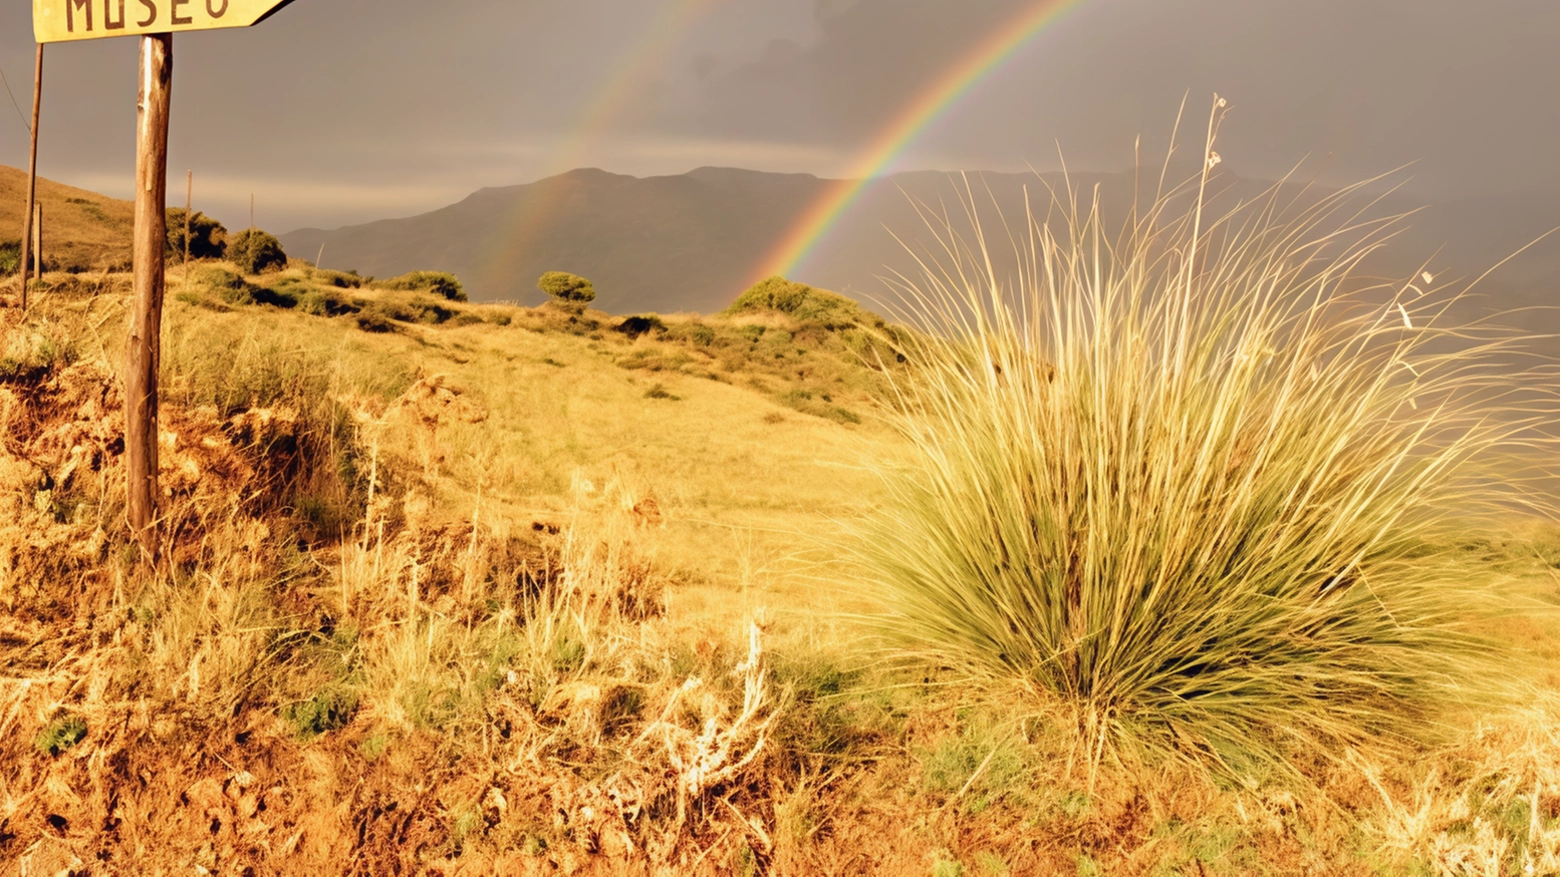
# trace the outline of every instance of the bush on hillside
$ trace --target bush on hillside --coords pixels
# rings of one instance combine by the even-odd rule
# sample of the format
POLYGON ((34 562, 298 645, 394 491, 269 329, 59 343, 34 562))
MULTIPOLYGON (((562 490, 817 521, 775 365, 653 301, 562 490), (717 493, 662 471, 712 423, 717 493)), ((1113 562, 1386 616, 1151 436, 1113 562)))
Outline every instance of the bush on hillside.
POLYGON ((19 273, 21 262, 21 244, 19 240, 0 241, 0 276, 7 276, 19 273))
POLYGON ((316 280, 321 280, 339 289, 360 289, 364 284, 364 279, 353 272, 343 272, 316 268, 313 273, 316 280))
POLYGON ((1349 278, 1360 258, 1395 230, 1391 223, 1360 223, 1340 238, 1328 219, 1355 215, 1346 195, 1331 196, 1287 222, 1269 202, 1204 214, 1201 197, 1162 201, 1116 239, 1098 214, 1071 214, 1063 192, 1060 224, 1035 227, 1016 288, 988 275, 981 250, 948 231, 941 243, 965 259, 906 292, 928 332, 911 351, 916 367, 892 378, 904 403, 889 413, 911 449, 907 463, 882 466, 886 501, 859 530, 858 556, 893 608, 888 624, 917 654, 975 675, 1012 680, 1067 710, 1090 761, 1173 757, 1252 777, 1291 765, 1290 756, 1418 737, 1433 727, 1445 706, 1488 698, 1499 680, 1488 645, 1469 633, 1476 614, 1497 603, 1502 571, 1459 548, 1469 509, 1502 509, 1525 495, 1515 454, 1557 415, 1541 380, 1500 367, 1514 347, 1489 330, 1441 323, 1453 294, 1349 278))
POLYGON ((665 331, 665 339, 672 341, 681 341, 697 347, 709 347, 715 344, 718 335, 713 328, 698 320, 689 320, 672 326, 665 331))
POLYGON ((382 289, 402 291, 426 291, 450 301, 465 302, 469 299, 456 275, 447 272, 425 271, 415 271, 398 277, 376 282, 372 285, 382 289))
POLYGON ((847 297, 775 276, 761 281, 739 296, 724 313, 729 316, 770 311, 783 313, 800 323, 814 324, 830 330, 842 329, 858 325, 883 327, 884 321, 847 297))
MULTIPOLYGON (((193 260, 225 258, 227 249, 227 230, 223 224, 196 210, 190 217, 189 240, 189 257, 193 260)), ((166 211, 167 226, 165 256, 171 260, 182 260, 185 252, 185 220, 186 212, 184 208, 171 208, 166 211)))
POLYGON ((335 289, 311 291, 300 297, 298 306, 301 311, 311 315, 333 317, 356 313, 363 308, 356 300, 335 289))
POLYGON ((224 268, 213 266, 206 266, 192 270, 190 278, 194 284, 215 293, 220 300, 231 305, 249 305, 256 303, 255 292, 257 288, 248 282, 241 276, 224 268))
POLYGON ((394 316, 381 303, 371 303, 355 315, 356 323, 359 329, 366 332, 379 334, 395 332, 394 316))
POLYGON ((572 308, 582 308, 596 299, 596 293, 592 283, 584 278, 567 272, 557 271, 545 272, 539 279, 537 286, 539 290, 547 294, 556 304, 572 308))
POLYGON ((235 264, 246 276, 281 270, 286 267, 288 259, 280 243, 274 236, 257 229, 249 229, 235 235, 227 246, 227 259, 235 264))
POLYGON ((651 314, 639 316, 632 316, 625 319, 614 330, 627 336, 631 339, 636 339, 643 335, 655 332, 665 332, 667 328, 664 322, 658 315, 651 314))

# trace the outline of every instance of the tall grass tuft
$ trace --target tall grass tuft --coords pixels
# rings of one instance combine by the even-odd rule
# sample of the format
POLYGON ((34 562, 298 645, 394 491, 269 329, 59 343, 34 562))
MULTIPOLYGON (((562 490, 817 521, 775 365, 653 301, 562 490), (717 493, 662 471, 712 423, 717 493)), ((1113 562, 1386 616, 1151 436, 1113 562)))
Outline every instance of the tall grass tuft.
POLYGON ((1404 284, 1372 280, 1361 269, 1402 219, 1359 219, 1359 188, 1321 195, 1287 184, 1223 213, 1213 212, 1215 107, 1203 171, 1180 187, 1159 186, 1108 224, 1099 194, 1053 191, 1052 219, 1030 216, 1015 281, 1003 283, 986 238, 936 229, 941 246, 921 259, 925 279, 901 283, 909 318, 930 331, 910 355, 911 371, 894 378, 899 403, 888 416, 912 447, 908 464, 880 466, 889 499, 857 532, 864 567, 883 588, 893 632, 944 666, 1022 683, 1077 722, 1080 763, 1171 756, 1244 775, 1289 766, 1296 751, 1417 739, 1445 706, 1491 690, 1488 651, 1468 623, 1498 601, 1497 571, 1464 561, 1453 536, 1470 520, 1522 497, 1521 454, 1553 406, 1528 373, 1510 376, 1514 336, 1452 318, 1466 293, 1436 286, 1425 271, 1404 284))

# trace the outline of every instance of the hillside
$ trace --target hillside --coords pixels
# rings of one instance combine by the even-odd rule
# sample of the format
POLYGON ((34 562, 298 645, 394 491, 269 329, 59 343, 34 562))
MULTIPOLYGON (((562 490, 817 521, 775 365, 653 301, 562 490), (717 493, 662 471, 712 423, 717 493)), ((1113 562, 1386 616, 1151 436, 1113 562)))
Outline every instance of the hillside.
MULTIPOLYGON (((44 254, 47 265, 63 270, 99 270, 129 265, 134 204, 40 178, 38 184, 38 197, 44 208, 44 254)), ((0 243, 21 239, 26 200, 27 177, 25 171, 0 165, 0 243)))

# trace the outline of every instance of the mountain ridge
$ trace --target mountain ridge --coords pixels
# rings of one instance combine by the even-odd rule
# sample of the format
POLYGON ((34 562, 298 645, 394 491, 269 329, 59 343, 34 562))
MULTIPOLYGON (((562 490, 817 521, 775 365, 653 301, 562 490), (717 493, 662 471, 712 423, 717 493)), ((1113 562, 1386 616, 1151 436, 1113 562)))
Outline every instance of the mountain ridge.
MULTIPOLYGON (((325 264, 382 276, 422 268, 456 272, 478 300, 541 301, 533 280, 546 270, 567 270, 595 280, 603 308, 614 311, 718 311, 755 280, 776 246, 840 181, 811 175, 708 166, 682 174, 638 177, 585 167, 530 183, 479 189, 457 203, 420 215, 332 229, 300 229, 281 236, 290 251, 312 255, 324 244, 325 264)), ((1110 214, 1124 217, 1134 187, 1151 187, 1156 181, 1125 171, 1084 173, 906 172, 869 180, 797 268, 792 279, 862 297, 886 293, 883 277, 917 272, 912 250, 938 246, 926 222, 947 219, 960 231, 970 230, 964 202, 972 198, 988 226, 1021 221, 1027 197, 1037 203, 1070 184, 1086 196, 1098 186, 1110 214)), ((1385 266, 1394 271, 1412 271, 1425 256, 1474 277, 1560 223, 1560 209, 1507 196, 1441 202, 1412 217, 1385 266)), ((1560 245, 1541 246, 1502 269, 1502 276, 1530 284, 1560 276, 1560 245)), ((1242 198, 1257 198, 1276 184, 1238 176, 1223 167, 1216 186, 1242 198)), ((1377 194, 1379 215, 1407 213, 1426 206, 1426 200, 1398 193, 1377 194)), ((1306 181, 1283 184, 1293 193, 1306 189, 1306 181)))

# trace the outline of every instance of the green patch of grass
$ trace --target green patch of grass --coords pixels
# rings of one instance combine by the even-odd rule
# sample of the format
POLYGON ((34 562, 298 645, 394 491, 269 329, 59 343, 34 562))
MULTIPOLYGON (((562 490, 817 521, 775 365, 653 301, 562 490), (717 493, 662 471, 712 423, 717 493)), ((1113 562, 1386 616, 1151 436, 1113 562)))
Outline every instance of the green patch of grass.
POLYGON ((352 719, 359 707, 360 695, 354 688, 343 684, 338 684, 325 687, 307 700, 287 706, 283 711, 283 717, 301 740, 308 741, 345 727, 352 719))
POLYGON ((649 388, 644 394, 644 398, 656 400, 680 401, 681 397, 673 394, 661 383, 656 383, 649 388))
POLYGON ((381 757, 389 748, 391 741, 390 735, 383 731, 378 731, 363 739, 358 748, 365 758, 372 762, 381 757))
POLYGON ((923 766, 922 785, 926 790, 942 796, 962 796, 961 801, 968 812, 979 813, 1007 794, 1027 787, 1033 772, 1023 751, 1014 739, 981 721, 972 721, 957 734, 947 737, 921 755, 923 766))
POLYGON ((858 425, 862 422, 861 417, 848 409, 834 404, 831 398, 826 393, 815 396, 814 392, 795 387, 778 397, 780 402, 796 411, 843 424, 858 425))
POLYGON ((553 668, 560 674, 566 674, 574 672, 583 667, 587 654, 586 643, 570 637, 559 637, 553 644, 551 659, 553 668))
POLYGON ((633 350, 618 361, 618 365, 624 369, 654 372, 669 371, 681 371, 694 362, 693 358, 682 352, 647 348, 633 350))
POLYGON ((930 873, 932 877, 962 877, 965 873, 965 867, 950 850, 938 850, 934 856, 934 861, 930 873))
POLYGON ((66 714, 56 718, 42 728, 34 741, 34 747, 39 753, 51 756, 58 756, 81 742, 88 734, 88 726, 82 718, 74 715, 66 714))
POLYGON ((684 342, 696 347, 704 348, 711 347, 715 343, 717 336, 715 329, 697 320, 690 320, 685 322, 679 323, 666 330, 665 335, 667 340, 684 342))
POLYGON ((982 874, 991 875, 991 877, 1004 877, 1012 872, 1006 860, 999 854, 988 851, 982 851, 976 855, 976 863, 982 874))

